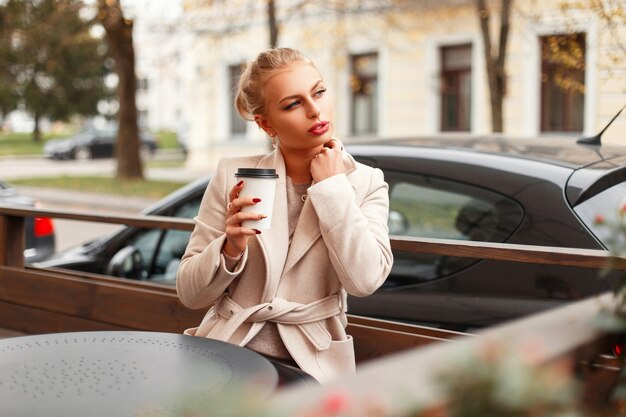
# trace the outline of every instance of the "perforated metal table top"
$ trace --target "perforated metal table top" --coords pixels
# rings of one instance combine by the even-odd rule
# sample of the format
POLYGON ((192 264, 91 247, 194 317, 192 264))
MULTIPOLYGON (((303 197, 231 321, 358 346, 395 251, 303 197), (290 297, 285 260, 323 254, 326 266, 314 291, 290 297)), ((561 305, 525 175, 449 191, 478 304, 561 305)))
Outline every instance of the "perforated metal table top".
POLYGON ((259 395, 269 395, 277 386, 278 377, 275 369, 267 359, 249 350, 220 341, 176 334, 126 331, 47 334, 12 338, 0 340, 0 416, 22 417, 41 416, 147 417, 183 415, 182 408, 203 405, 222 395, 227 396, 253 384, 259 395))

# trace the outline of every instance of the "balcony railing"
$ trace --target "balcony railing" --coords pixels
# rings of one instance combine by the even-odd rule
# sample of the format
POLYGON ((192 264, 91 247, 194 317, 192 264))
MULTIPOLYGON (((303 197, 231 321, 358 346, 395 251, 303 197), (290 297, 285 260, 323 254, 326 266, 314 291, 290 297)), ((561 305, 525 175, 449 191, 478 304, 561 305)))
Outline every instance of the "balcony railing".
MULTIPOLYGON (((589 376, 601 374, 614 381, 620 365, 614 358, 602 354, 610 351, 610 336, 593 325, 593 318, 612 301, 612 294, 605 294, 479 332, 477 337, 464 337, 459 333, 350 316, 348 332, 354 336, 359 373, 320 387, 305 386, 279 391, 272 404, 288 414, 314 407, 334 392, 349 392, 353 401, 364 401, 374 395, 389 406, 385 415, 406 415, 417 406, 434 408, 448 401, 436 382, 437 375, 451 365, 452 359, 462 353, 486 351, 492 344, 503 344, 521 350, 531 341, 541 346, 528 362, 528 366, 544 366, 566 358, 573 362, 588 387, 587 403, 604 402, 609 388, 590 390, 597 385, 589 376), (433 343, 453 339, 457 343, 433 343)), ((193 230, 193 222, 189 220, 150 216, 117 216, 7 207, 0 206, 0 326, 31 333, 90 330, 136 329, 157 331, 178 332, 199 322, 205 312, 188 310, 179 302, 174 289, 170 286, 62 270, 45 270, 24 266, 24 217, 38 216, 166 229, 193 230)), ((403 252, 422 253, 600 269, 606 266, 610 254, 606 251, 398 237, 393 236, 392 247, 403 252)), ((626 269, 626 259, 618 259, 613 264, 616 269, 626 269)))

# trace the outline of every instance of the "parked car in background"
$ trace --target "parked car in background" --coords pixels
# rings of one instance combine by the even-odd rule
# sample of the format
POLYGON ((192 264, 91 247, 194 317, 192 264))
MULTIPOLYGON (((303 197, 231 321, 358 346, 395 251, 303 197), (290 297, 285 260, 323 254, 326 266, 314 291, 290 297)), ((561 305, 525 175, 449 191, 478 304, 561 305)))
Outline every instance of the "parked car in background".
MULTIPOLYGON (((43 151, 45 156, 50 159, 61 160, 75 159, 76 160, 87 160, 95 158, 112 158, 115 154, 117 128, 113 129, 88 129, 80 132, 68 138, 64 138, 51 140, 45 143, 43 151)), ((143 159, 148 159, 156 152, 158 145, 156 138, 145 133, 140 133, 140 152, 143 159)))
MULTIPOLYGON (((389 185, 390 205, 389 228, 392 235, 593 249, 607 249, 607 234, 593 222, 596 215, 616 208, 626 193, 626 148, 582 145, 562 139, 437 138, 393 140, 346 145, 346 149, 360 162, 382 169, 389 185)), ((395 252, 392 271, 384 286, 371 296, 361 298, 351 297, 348 304, 350 313, 465 331, 491 325, 553 307, 611 289, 610 280, 598 280, 598 271, 590 269, 395 252)), ((37 266, 67 268, 82 271, 174 284, 176 271, 190 234, 184 231, 127 228, 117 233, 69 250, 37 266)), ((208 178, 187 185, 143 213, 191 218, 196 215, 208 178)))
MULTIPOLYGON (((25 225, 25 248, 24 255, 26 263, 41 261, 51 256, 55 253, 56 247, 54 225, 52 219, 45 217, 37 217, 35 218, 26 218, 25 225)), ((13 188, 5 182, 0 181, 0 205, 11 205, 21 207, 35 207, 39 204, 36 200, 30 197, 21 195, 13 188)))

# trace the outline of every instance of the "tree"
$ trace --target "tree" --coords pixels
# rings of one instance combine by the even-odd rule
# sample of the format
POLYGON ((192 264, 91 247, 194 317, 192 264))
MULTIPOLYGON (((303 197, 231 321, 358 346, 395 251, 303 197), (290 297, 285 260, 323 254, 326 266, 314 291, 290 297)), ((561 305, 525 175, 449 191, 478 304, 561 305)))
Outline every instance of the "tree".
POLYGON ((92 35, 90 31, 94 22, 81 16, 85 6, 81 2, 70 0, 8 0, 0 5, 0 92, 0 109, 3 113, 12 110, 20 103, 32 115, 35 121, 33 140, 40 140, 39 124, 42 117, 49 117, 54 120, 66 120, 73 114, 88 115, 97 114, 97 103, 107 95, 104 78, 107 71, 105 65, 105 47, 102 40, 92 35))
MULTIPOLYGON (((11 61, 8 59, 0 59, 0 116, 3 118, 8 113, 17 107, 17 98, 14 91, 14 78, 11 73, 11 61)), ((0 50, 3 58, 8 55, 6 48, 7 45, 10 45, 11 33, 8 25, 10 20, 7 11, 5 7, 0 7, 0 50)))
POLYGON ((492 127, 493 132, 503 132, 503 101, 506 94, 506 75, 505 71, 506 51, 510 24, 509 23, 512 4, 513 0, 500 0, 499 27, 499 38, 495 46, 491 34, 490 22, 491 18, 491 12, 486 4, 485 0, 476 0, 476 4, 484 46, 484 52, 488 82, 490 96, 492 127))
POLYGON ((119 0, 98 0, 98 17, 105 30, 110 52, 115 62, 115 71, 118 77, 117 91, 119 103, 119 124, 116 141, 117 178, 124 179, 143 179, 143 168, 140 156, 140 144, 137 120, 136 96, 137 84, 135 70, 135 54, 133 44, 133 21, 125 18, 119 0))
MULTIPOLYGON (((604 55, 603 59, 599 59, 598 67, 602 70, 610 73, 612 77, 624 77, 623 70, 626 66, 626 33, 624 29, 626 25, 626 2, 622 0, 560 0, 558 5, 562 15, 571 21, 575 21, 574 16, 583 14, 596 19, 599 25, 599 30, 606 38, 606 46, 601 49, 600 53, 604 55)), ((574 67, 581 64, 580 57, 579 45, 574 37, 570 36, 569 41, 561 45, 554 55, 565 67, 574 67)), ((575 35, 576 29, 571 27, 570 34, 575 35)))

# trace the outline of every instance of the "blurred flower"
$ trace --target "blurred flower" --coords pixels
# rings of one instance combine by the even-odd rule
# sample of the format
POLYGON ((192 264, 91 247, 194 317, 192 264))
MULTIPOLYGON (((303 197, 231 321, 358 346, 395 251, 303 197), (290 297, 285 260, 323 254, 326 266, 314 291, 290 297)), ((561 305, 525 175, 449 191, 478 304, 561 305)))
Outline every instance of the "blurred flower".
POLYGON ((323 409, 330 415, 337 415, 342 412, 349 409, 349 405, 350 407, 348 396, 343 392, 331 392, 324 401, 323 409))
POLYGON ((451 364, 449 371, 442 373, 438 381, 448 400, 445 415, 449 417, 483 417, 487 416, 508 417, 541 416, 564 417, 573 417, 582 415, 578 410, 578 385, 573 381, 571 363, 563 362, 548 366, 538 364, 536 358, 537 352, 542 348, 536 342, 530 347, 536 351, 528 355, 521 355, 525 348, 518 346, 515 350, 502 345, 490 344, 486 346, 486 351, 468 355, 451 364))

